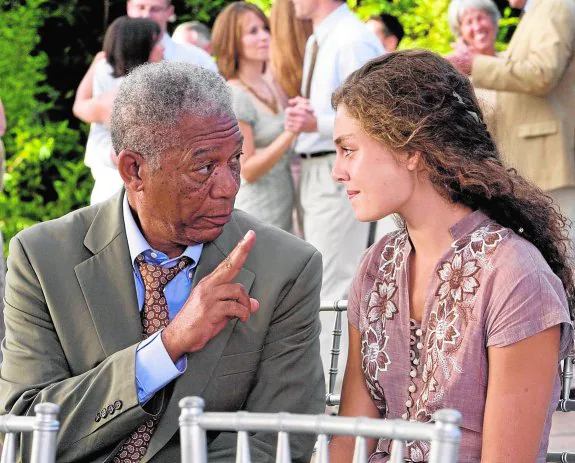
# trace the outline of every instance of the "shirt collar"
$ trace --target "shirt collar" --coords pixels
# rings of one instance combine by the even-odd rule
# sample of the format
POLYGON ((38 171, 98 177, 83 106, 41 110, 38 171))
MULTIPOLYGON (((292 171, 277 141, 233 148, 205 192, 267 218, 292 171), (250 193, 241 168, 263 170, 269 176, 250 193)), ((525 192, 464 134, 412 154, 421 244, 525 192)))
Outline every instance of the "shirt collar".
POLYGON ((453 239, 456 240, 474 231, 480 227, 484 222, 491 220, 485 213, 479 210, 477 210, 467 215, 449 229, 449 231, 453 239))
POLYGON ((346 16, 350 12, 349 8, 345 2, 329 14, 314 30, 313 36, 314 34, 319 46, 327 36, 336 28, 337 24, 342 17, 346 16))
POLYGON ((124 192, 123 203, 123 215, 130 256, 132 264, 135 265, 135 260, 138 255, 146 252, 146 257, 150 258, 160 264, 168 263, 176 260, 183 256, 187 256, 193 260, 192 267, 198 264, 203 248, 203 244, 188 246, 181 255, 175 258, 171 259, 165 254, 152 248, 144 237, 135 221, 132 213, 130 209, 126 194, 124 192), (152 253, 156 255, 155 258, 152 253))
POLYGON ((164 47, 164 55, 166 60, 167 60, 166 56, 170 56, 171 58, 174 48, 175 48, 175 44, 168 33, 164 32, 162 37, 161 42, 164 47))

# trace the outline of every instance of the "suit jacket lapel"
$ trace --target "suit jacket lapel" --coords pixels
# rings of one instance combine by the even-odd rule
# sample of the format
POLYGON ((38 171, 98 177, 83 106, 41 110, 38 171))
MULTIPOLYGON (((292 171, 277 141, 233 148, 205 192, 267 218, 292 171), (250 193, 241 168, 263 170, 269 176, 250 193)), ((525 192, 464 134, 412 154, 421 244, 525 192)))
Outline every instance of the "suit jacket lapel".
MULTIPOLYGON (((238 321, 234 319, 229 322, 224 330, 215 337, 200 351, 188 354, 188 363, 186 372, 176 380, 173 392, 166 409, 151 440, 147 453, 142 461, 146 462, 164 446, 178 430, 178 419, 180 410, 178 404, 179 400, 184 397, 194 395, 202 396, 229 339, 233 332, 238 321)), ((244 235, 233 218, 231 219, 220 236, 213 242, 208 243, 204 246, 200 260, 194 276, 193 285, 197 285, 199 281, 213 271, 233 249, 244 235)), ((255 278, 254 273, 243 267, 235 281, 242 284, 249 293, 255 278)))
POLYGON ((123 188, 120 193, 102 205, 85 237, 84 244, 94 255, 74 268, 106 357, 135 343, 142 339, 142 331, 133 276, 133 271, 124 226, 122 208, 123 188))

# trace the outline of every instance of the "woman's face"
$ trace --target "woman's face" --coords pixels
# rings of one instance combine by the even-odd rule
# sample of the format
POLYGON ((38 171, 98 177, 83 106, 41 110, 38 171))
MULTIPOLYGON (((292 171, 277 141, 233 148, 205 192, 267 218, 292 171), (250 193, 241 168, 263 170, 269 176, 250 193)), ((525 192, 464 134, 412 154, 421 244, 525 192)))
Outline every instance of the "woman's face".
POLYGON ((270 33, 262 19, 253 12, 248 11, 241 18, 242 23, 241 28, 242 35, 241 42, 241 58, 248 60, 265 62, 269 59, 270 33))
POLYGON ((460 21, 460 31, 461 37, 466 44, 472 48, 476 53, 490 55, 495 55, 495 42, 498 28, 490 16, 486 11, 477 9, 470 8, 464 11, 460 21))
POLYGON ((160 39, 160 37, 157 37, 156 42, 152 49, 150 53, 149 59, 148 61, 152 63, 153 62, 157 62, 163 60, 164 56, 164 50, 165 48, 160 39))
POLYGON ((365 132, 359 125, 357 121, 348 114, 344 106, 340 104, 337 109, 334 130, 334 139, 336 146, 336 160, 332 170, 332 178, 345 188, 357 219, 361 221, 374 221, 396 212, 401 214, 412 196, 416 185, 416 177, 417 157, 399 154, 388 148, 365 132))

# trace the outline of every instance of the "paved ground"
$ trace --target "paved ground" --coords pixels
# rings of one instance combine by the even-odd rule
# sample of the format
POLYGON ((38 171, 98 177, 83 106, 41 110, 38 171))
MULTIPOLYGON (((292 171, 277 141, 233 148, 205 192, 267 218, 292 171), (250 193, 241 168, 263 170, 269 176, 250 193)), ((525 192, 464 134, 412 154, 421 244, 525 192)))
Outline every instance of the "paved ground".
POLYGON ((563 413, 565 412, 555 412, 553 419, 550 437, 549 451, 555 452, 566 451, 575 452, 575 412, 563 413))

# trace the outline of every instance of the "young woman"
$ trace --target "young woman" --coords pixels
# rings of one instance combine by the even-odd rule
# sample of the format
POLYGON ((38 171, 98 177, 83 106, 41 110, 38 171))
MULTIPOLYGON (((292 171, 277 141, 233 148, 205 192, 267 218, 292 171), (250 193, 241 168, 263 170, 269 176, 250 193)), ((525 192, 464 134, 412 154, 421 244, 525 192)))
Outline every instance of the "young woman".
MULTIPOLYGON (((160 41, 161 31, 158 25, 152 20, 143 18, 130 18, 124 15, 111 23, 106 32, 103 47, 103 59, 96 59, 84 78, 85 82, 93 82, 92 90, 80 84, 74 105, 74 113, 78 115, 98 115, 96 119, 108 121, 116 89, 124 76, 137 66, 147 62, 155 62, 163 59, 163 46, 160 41)), ((106 200, 119 190, 123 183, 115 165, 115 154, 112 147, 111 135, 106 122, 91 124, 86 147, 85 164, 91 168, 95 183, 91 196, 91 205, 106 200)))
MULTIPOLYGON (((430 421, 435 411, 449 406, 462 412, 460 462, 544 462, 551 422, 560 392, 559 363, 573 346, 572 314, 575 304, 573 273, 569 265, 565 221, 547 196, 504 164, 487 129, 469 80, 444 59, 430 52, 413 50, 388 54, 373 60, 351 75, 331 100, 337 109, 334 136, 338 153, 332 177, 346 189, 358 220, 372 221, 395 212, 403 219, 404 228, 385 236, 368 250, 356 276, 349 295, 349 353, 343 384, 340 414, 430 421)), ((339 436, 330 443, 333 461, 351 461, 354 441, 339 436)), ((408 461, 425 462, 429 453, 428 443, 415 441, 407 444, 408 461)), ((389 441, 372 442, 370 463, 387 461, 389 441)))
POLYGON ((266 222, 288 231, 292 231, 292 213, 294 202, 294 189, 289 166, 289 153, 296 135, 284 129, 284 109, 287 99, 270 73, 266 71, 270 49, 270 36, 268 19, 261 10, 254 5, 244 2, 235 2, 228 5, 217 17, 212 32, 212 43, 219 70, 228 83, 233 95, 235 112, 244 138, 241 168, 242 185, 236 198, 236 207, 246 211, 266 222))

